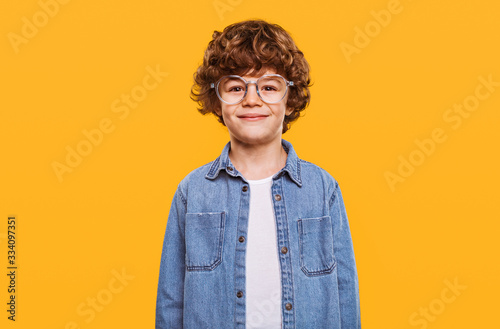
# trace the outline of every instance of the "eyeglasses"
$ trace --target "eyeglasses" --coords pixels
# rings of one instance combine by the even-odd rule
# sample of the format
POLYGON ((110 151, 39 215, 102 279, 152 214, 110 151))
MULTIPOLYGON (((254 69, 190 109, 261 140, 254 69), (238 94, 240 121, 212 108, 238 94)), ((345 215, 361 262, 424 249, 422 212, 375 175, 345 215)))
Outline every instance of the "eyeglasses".
POLYGON ((285 96, 289 86, 294 86, 293 81, 287 81, 285 78, 278 74, 268 74, 262 76, 256 81, 248 81, 237 75, 228 75, 221 78, 215 83, 211 83, 211 88, 214 88, 219 99, 226 104, 233 105, 242 101, 245 97, 248 91, 248 84, 255 83, 257 93, 261 100, 269 104, 279 103, 285 96))

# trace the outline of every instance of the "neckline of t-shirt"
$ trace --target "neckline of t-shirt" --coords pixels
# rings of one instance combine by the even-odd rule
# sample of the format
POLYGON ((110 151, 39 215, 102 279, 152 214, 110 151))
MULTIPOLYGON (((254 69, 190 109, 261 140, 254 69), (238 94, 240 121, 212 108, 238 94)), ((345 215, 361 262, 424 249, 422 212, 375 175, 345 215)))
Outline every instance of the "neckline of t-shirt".
POLYGON ((272 180, 272 177, 276 174, 274 174, 270 176, 262 179, 254 180, 247 179, 248 183, 252 185, 259 184, 267 183, 268 182, 272 180))

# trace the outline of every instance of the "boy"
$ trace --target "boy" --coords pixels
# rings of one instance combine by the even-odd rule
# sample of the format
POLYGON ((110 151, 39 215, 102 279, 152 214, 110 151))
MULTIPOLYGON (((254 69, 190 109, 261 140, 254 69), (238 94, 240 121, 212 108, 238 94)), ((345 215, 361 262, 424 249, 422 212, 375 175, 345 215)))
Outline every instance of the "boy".
POLYGON ((156 312, 156 328, 208 328, 221 329, 238 328, 361 329, 357 272, 349 227, 341 192, 335 179, 323 169, 298 157, 290 143, 281 137, 309 103, 309 65, 287 32, 277 25, 258 20, 251 20, 230 25, 221 32, 215 31, 205 53, 203 63, 195 74, 192 98, 199 102, 201 114, 213 113, 228 130, 230 139, 217 159, 189 173, 179 184, 172 202, 167 224, 160 267, 156 312))

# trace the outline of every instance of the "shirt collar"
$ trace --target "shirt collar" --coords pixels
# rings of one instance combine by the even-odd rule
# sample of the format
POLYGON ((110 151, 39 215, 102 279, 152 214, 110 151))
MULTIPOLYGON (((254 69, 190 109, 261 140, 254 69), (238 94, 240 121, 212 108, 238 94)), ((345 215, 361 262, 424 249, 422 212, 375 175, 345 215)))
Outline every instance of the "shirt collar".
MULTIPOLYGON (((302 186, 300 160, 295 152, 291 143, 283 139, 281 139, 282 146, 287 153, 288 154, 285 167, 273 176, 273 179, 282 175, 286 172, 292 180, 300 187, 302 186)), ((225 170, 228 175, 235 177, 239 176, 243 177, 234 167, 228 155, 231 144, 230 140, 224 147, 219 157, 213 161, 205 177, 212 180, 216 178, 221 170, 225 170)))

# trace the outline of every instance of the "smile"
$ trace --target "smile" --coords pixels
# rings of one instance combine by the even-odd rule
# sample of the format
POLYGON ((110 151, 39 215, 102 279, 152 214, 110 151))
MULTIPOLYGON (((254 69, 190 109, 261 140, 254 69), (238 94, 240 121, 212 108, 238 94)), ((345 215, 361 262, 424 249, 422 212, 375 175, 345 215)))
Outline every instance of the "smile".
POLYGON ((261 113, 247 113, 240 116, 237 116, 241 119, 247 121, 258 121, 266 118, 268 115, 261 113))
POLYGON ((261 120, 266 118, 268 116, 256 116, 254 117, 241 117, 239 118, 247 121, 256 121, 261 120))

